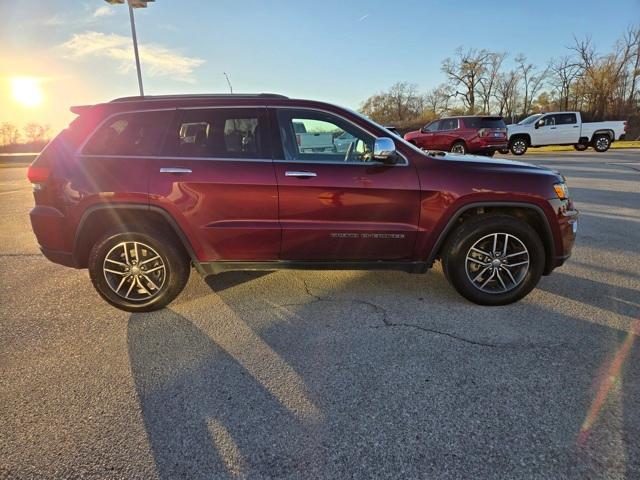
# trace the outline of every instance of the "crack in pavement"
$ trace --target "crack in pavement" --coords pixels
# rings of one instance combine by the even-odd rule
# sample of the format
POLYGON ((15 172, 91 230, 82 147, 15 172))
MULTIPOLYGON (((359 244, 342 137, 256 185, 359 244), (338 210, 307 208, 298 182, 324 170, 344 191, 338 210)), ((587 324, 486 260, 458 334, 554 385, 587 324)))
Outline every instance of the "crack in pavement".
POLYGON ((541 344, 529 343, 521 344, 515 343, 495 344, 482 342, 434 329, 415 324, 407 323, 398 323, 392 322, 389 318, 389 313, 386 308, 372 302, 358 299, 347 299, 343 300, 320 296, 312 292, 306 280, 302 279, 305 290, 308 295, 314 299, 313 301, 301 304, 292 304, 282 305, 282 307, 307 305, 323 301, 332 302, 348 301, 369 306, 377 312, 381 314, 383 325, 376 325, 368 328, 390 328, 397 327, 415 329, 428 333, 443 336, 472 345, 489 348, 516 349, 516 348, 529 349, 550 349, 569 346, 564 342, 553 344, 541 344))

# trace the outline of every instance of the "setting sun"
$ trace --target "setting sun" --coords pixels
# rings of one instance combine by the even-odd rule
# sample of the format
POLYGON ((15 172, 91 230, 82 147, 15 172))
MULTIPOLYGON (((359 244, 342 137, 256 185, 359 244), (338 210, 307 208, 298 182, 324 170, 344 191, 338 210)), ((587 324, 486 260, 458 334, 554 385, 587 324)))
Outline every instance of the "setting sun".
POLYGON ((40 80, 33 77, 15 77, 10 80, 12 96, 14 100, 23 106, 29 108, 33 108, 42 104, 44 97, 40 84, 40 80))

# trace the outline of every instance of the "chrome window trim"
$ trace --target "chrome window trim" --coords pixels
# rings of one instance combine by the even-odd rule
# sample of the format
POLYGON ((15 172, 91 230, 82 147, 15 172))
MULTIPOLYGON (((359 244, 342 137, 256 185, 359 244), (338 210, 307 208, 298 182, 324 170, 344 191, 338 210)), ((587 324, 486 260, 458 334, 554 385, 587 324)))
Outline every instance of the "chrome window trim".
MULTIPOLYGON (((112 118, 123 115, 138 113, 167 111, 190 110, 233 109, 279 109, 315 111, 333 115, 351 124, 356 128, 364 131, 375 138, 380 138, 375 133, 368 129, 356 124, 349 119, 339 114, 326 109, 315 107, 284 105, 232 105, 173 107, 129 110, 114 112, 103 119, 92 131, 78 148, 75 155, 80 157, 145 159, 180 160, 198 160, 254 162, 261 162, 316 164, 326 164, 360 166, 371 166, 375 165, 391 167, 406 167, 410 165, 408 158, 399 151, 398 155, 405 161, 401 164, 386 164, 379 162, 360 162, 316 161, 312 162, 300 160, 250 159, 218 157, 185 157, 152 155, 146 156, 113 155, 105 154, 86 154, 82 153, 86 145, 99 129, 112 118)), ((390 131, 390 138, 396 143, 390 131)), ((343 108, 338 106, 332 105, 336 108, 343 108)))
MULTIPOLYGON (((279 159, 278 160, 274 159, 274 163, 294 163, 311 165, 316 164, 351 165, 349 166, 370 166, 375 165, 393 167, 405 167, 409 166, 409 162, 407 158, 404 154, 397 152, 400 157, 405 161, 401 164, 385 164, 381 162, 361 162, 327 161, 308 161, 297 159, 293 160, 279 159)), ((354 126, 354 128, 364 131, 375 138, 373 139, 380 138, 375 133, 354 123, 353 121, 337 113, 324 109, 313 107, 279 106, 267 106, 267 108, 294 110, 302 110, 315 111, 335 116, 354 126)), ((391 132, 389 132, 390 134, 388 138, 390 138, 396 143, 391 132)))
POLYGON ((146 156, 134 155, 130 156, 126 155, 91 154, 90 154, 79 154, 78 156, 82 158, 104 158, 127 159, 141 160, 145 159, 158 160, 185 161, 189 161, 193 160, 198 161, 209 161, 240 162, 272 163, 273 159, 257 158, 256 159, 250 158, 216 157, 197 157, 175 156, 160 156, 152 155, 146 156))
MULTIPOLYGON (((76 151, 76 155, 82 155, 86 156, 95 154, 86 154, 82 153, 86 145, 101 127, 111 119, 118 116, 130 114, 150 112, 172 111, 175 112, 179 110, 190 110, 229 109, 235 108, 262 109, 268 108, 264 105, 251 105, 215 106, 189 107, 171 107, 147 109, 125 110, 112 113, 103 119, 90 133, 76 151)), ((106 154, 99 154, 103 156, 113 156, 106 154)), ((157 156, 148 156, 152 158, 157 156)), ((183 157, 186 158, 193 158, 191 157, 183 157)))

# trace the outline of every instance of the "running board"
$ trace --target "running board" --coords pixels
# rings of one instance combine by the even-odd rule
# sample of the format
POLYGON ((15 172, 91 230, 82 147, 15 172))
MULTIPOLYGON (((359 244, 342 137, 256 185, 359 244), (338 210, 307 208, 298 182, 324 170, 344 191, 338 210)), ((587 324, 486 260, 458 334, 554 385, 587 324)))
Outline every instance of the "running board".
POLYGON ((403 271, 409 273, 425 273, 429 268, 427 262, 393 261, 290 261, 279 260, 277 261, 256 262, 254 261, 227 261, 205 262, 196 265, 196 269, 204 276, 217 274, 230 271, 270 271, 286 269, 309 270, 390 270, 403 271))

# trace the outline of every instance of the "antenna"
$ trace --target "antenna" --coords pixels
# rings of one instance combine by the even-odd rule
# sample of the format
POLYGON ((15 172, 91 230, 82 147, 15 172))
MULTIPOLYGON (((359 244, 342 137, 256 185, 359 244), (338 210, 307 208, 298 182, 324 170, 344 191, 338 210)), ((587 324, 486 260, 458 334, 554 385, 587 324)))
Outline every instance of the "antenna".
POLYGON ((230 93, 234 94, 233 93, 233 89, 229 76, 226 72, 223 72, 224 75, 228 84, 230 91, 230 93))

